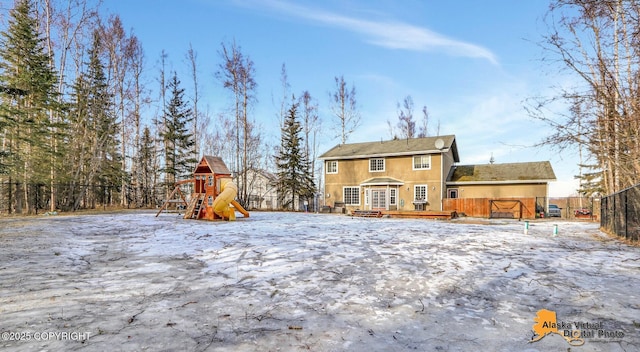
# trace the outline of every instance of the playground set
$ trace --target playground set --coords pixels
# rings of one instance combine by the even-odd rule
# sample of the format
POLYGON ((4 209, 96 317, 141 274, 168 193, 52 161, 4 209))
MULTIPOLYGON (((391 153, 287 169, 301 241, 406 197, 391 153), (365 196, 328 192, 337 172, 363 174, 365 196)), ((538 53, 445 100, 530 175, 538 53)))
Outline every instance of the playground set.
POLYGON ((236 220, 235 211, 242 213, 245 218, 249 217, 249 213, 235 200, 237 193, 237 187, 232 180, 231 172, 228 169, 223 160, 219 157, 204 155, 194 170, 194 178, 177 182, 173 191, 157 213, 156 217, 172 203, 180 204, 185 207, 184 219, 209 220, 227 220, 232 221, 236 220), (180 188, 182 184, 193 183, 193 193, 188 203, 180 188), (181 198, 173 199, 176 194, 181 198))

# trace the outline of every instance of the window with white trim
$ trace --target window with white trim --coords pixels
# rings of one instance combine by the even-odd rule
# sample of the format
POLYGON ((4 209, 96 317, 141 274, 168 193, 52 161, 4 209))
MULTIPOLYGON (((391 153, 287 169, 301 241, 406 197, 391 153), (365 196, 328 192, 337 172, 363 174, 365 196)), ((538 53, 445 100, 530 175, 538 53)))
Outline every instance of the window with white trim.
POLYGON ((370 190, 368 188, 364 190, 364 203, 365 205, 369 205, 369 196, 370 192, 369 192, 370 190))
POLYGON ((416 185, 414 188, 414 200, 418 201, 419 200, 426 201, 427 199, 427 185, 416 185))
POLYGON ((207 201, 207 203, 209 207, 213 206, 213 196, 208 196, 207 201))
POLYGON ((385 171, 385 159, 383 158, 373 158, 369 160, 369 171, 372 172, 380 172, 385 171))
POLYGON ((347 205, 360 205, 360 187, 344 187, 343 190, 343 200, 346 206, 347 205))
POLYGON ((396 201, 397 197, 396 195, 397 189, 395 188, 390 188, 389 191, 389 205, 396 205, 396 201))
POLYGON ((338 172, 338 161, 327 161, 326 164, 326 173, 329 174, 337 174, 338 172))
POLYGON ((426 170, 430 169, 431 163, 431 156, 429 155, 419 155, 413 157, 413 170, 426 170))
POLYGON ((213 176, 208 176, 208 186, 211 186, 209 187, 213 186, 213 180, 214 180, 213 176))

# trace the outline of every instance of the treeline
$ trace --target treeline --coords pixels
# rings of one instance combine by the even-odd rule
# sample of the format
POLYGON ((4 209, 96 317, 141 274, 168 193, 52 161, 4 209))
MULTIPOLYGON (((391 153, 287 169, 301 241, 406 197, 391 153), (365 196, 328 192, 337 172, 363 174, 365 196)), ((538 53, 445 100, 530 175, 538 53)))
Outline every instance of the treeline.
POLYGON ((0 172, 2 208, 9 212, 32 213, 36 207, 42 207, 41 193, 35 198, 32 192, 46 190, 49 196, 44 205, 50 209, 76 209, 97 204, 146 206, 153 204, 160 179, 159 170, 177 176, 183 162, 193 162, 195 151, 185 139, 193 141, 193 136, 180 129, 191 121, 181 113, 181 90, 176 87, 176 77, 165 87, 174 98, 166 103, 162 117, 152 125, 142 125, 142 112, 145 96, 141 78, 144 56, 141 44, 133 34, 127 34, 118 16, 101 18, 97 8, 91 8, 86 1, 42 1, 18 0, 9 14, 6 28, 0 35, 0 143, 0 172), (178 155, 185 159, 178 164, 160 163, 159 155, 165 155, 165 159, 178 155), (109 196, 103 193, 109 188, 109 196))
POLYGON ((640 59, 640 42, 637 37, 640 32, 640 2, 635 0, 608 0, 594 1, 572 0, 558 0, 552 2, 547 16, 549 33, 541 44, 548 54, 544 61, 558 64, 575 79, 571 85, 563 84, 554 96, 532 99, 530 107, 531 115, 546 122, 555 129, 555 133, 544 140, 542 144, 556 146, 561 149, 569 146, 577 147, 580 159, 581 173, 576 177, 580 180, 581 194, 588 196, 610 194, 640 182, 640 59), (558 113, 556 105, 558 101, 569 107, 568 113, 558 113))
MULTIPOLYGON (((86 0, 17 0, 8 15, 6 26, 0 36, 0 212, 33 213, 38 209, 53 210, 69 210, 106 205, 128 207, 154 207, 161 203, 173 189, 175 182, 189 177, 200 156, 207 154, 223 157, 239 185, 238 201, 248 205, 254 181, 251 170, 263 169, 277 174, 280 205, 292 208, 297 199, 313 197, 321 181, 316 162, 321 124, 317 100, 306 90, 295 99, 288 82, 285 64, 281 72, 282 91, 280 111, 276 113, 282 133, 280 143, 269 143, 251 112, 255 110, 257 85, 254 63, 234 41, 221 44, 214 84, 226 90, 228 105, 220 109, 226 112, 216 116, 201 107, 201 86, 197 53, 191 46, 186 54, 190 75, 184 84, 176 71, 167 72, 168 56, 163 50, 159 58, 159 66, 148 68, 142 43, 133 32, 128 32, 118 15, 102 16, 97 6, 86 0), (147 85, 151 71, 158 88, 147 85)), ((344 141, 359 125, 354 86, 349 90, 342 76, 335 78, 336 88, 330 98, 337 137, 344 141)))

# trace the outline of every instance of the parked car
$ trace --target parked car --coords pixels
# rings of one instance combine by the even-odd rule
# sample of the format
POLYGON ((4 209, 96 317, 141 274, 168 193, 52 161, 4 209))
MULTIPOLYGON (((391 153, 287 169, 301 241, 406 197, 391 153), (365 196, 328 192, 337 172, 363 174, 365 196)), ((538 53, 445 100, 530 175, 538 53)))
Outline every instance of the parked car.
POLYGON ((553 204, 549 204, 549 209, 548 216, 551 217, 561 217, 561 209, 563 208, 559 208, 557 205, 553 204))

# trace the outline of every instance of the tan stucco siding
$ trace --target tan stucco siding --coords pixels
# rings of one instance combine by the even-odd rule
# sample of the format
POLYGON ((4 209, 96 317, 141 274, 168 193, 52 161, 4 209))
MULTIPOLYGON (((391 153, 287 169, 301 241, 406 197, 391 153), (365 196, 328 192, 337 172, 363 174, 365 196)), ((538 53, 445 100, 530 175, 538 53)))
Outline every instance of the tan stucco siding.
POLYGON ((547 197, 547 183, 542 184, 507 184, 485 185, 449 185, 447 189, 458 189, 458 198, 498 198, 502 197, 506 198, 523 197, 547 197))
MULTIPOLYGON (((357 187, 367 180, 374 178, 390 177, 402 181, 402 185, 398 187, 397 210, 413 210, 414 190, 415 185, 427 185, 427 199, 428 203, 425 209, 440 210, 442 194, 444 194, 444 184, 441 178, 447 176, 449 168, 445 162, 446 171, 442 171, 441 154, 432 154, 430 162, 430 169, 420 170, 413 170, 413 156, 385 157, 385 171, 369 172, 369 159, 338 160, 338 174, 326 173, 326 160, 325 164, 325 204, 332 205, 337 201, 343 202, 343 190, 344 186, 357 187)), ((360 206, 347 206, 348 209, 365 209, 364 198, 365 187, 360 187, 360 206)))

